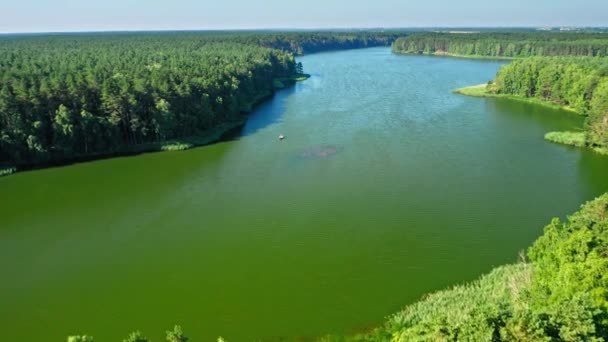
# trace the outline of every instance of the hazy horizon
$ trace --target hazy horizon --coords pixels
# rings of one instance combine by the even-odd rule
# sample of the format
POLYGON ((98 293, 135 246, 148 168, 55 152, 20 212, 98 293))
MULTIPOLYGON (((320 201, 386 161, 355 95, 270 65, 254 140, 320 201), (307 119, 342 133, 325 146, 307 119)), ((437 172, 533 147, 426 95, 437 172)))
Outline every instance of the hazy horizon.
POLYGON ((584 0, 576 2, 560 0, 539 0, 535 2, 520 0, 490 4, 481 0, 461 0, 457 4, 444 0, 409 1, 387 0, 375 0, 373 4, 355 3, 344 0, 310 0, 302 4, 275 0, 267 0, 263 4, 242 0, 207 1, 177 0, 170 4, 157 0, 149 0, 144 6, 134 0, 107 0, 103 2, 84 2, 76 0, 58 0, 51 3, 43 0, 26 0, 4 4, 0 17, 0 33, 49 33, 127 31, 274 30, 380 29, 421 28, 481 28, 494 27, 512 28, 535 27, 607 27, 608 1, 584 0))
POLYGON ((173 29, 169 28, 165 29, 130 29, 84 30, 72 31, 68 30, 62 31, 24 31, 4 32, 0 31, 0 35, 26 35, 49 34, 69 34, 92 33, 123 33, 170 32, 265 32, 313 32, 317 31, 321 32, 326 31, 330 32, 343 31, 379 31, 394 30, 398 31, 417 30, 464 30, 469 29, 473 30, 478 29, 524 29, 547 28, 555 29, 560 28, 591 29, 608 29, 608 26, 582 26, 568 25, 544 26, 538 25, 536 26, 434 26, 415 26, 393 27, 290 27, 285 27, 267 28, 263 27, 255 28, 229 28, 217 29, 211 28, 173 29))

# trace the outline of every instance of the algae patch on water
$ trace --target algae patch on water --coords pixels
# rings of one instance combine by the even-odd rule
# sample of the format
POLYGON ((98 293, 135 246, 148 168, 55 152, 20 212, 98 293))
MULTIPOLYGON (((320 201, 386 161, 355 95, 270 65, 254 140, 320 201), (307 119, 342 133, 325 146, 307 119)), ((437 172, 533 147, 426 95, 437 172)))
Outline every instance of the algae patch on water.
POLYGON ((323 145, 318 145, 307 148, 299 153, 302 158, 321 159, 328 158, 339 153, 343 150, 342 146, 327 144, 321 144, 323 145))

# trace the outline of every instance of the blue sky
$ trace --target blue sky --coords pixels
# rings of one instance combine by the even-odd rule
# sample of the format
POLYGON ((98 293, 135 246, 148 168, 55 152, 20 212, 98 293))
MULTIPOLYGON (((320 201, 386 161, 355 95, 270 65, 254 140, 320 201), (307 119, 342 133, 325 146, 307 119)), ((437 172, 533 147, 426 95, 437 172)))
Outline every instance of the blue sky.
POLYGON ((266 28, 333 28, 366 27, 473 26, 608 26, 608 0, 447 0, 308 0, 302 1, 268 0, 261 1, 247 0, 150 0, 143 1, 127 0, 0 0, 0 32, 92 31, 98 30, 237 29, 266 28))

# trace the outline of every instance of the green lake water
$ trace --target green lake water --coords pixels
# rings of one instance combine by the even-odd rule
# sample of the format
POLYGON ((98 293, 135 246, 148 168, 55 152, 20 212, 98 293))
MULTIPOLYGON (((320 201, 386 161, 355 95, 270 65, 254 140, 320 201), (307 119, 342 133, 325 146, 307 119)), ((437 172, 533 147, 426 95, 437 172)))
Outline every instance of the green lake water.
POLYGON ((123 340, 132 330, 140 330, 155 341, 164 341, 164 331, 178 322, 193 341, 210 341, 222 335, 229 341, 265 341, 305 339, 328 333, 347 333, 368 328, 429 292, 474 279, 498 265, 515 261, 519 252, 531 244, 552 217, 570 214, 584 202, 608 190, 608 159, 588 151, 544 142, 546 131, 580 128, 583 119, 573 114, 508 100, 470 98, 450 93, 452 89, 488 81, 504 62, 393 55, 387 47, 308 55, 300 59, 312 78, 278 94, 252 114, 242 133, 230 141, 183 152, 148 154, 35 171, 0 178, 0 341, 63 341, 68 334, 93 334, 98 342, 123 340), (280 143, 276 137, 282 133, 287 137, 280 143))

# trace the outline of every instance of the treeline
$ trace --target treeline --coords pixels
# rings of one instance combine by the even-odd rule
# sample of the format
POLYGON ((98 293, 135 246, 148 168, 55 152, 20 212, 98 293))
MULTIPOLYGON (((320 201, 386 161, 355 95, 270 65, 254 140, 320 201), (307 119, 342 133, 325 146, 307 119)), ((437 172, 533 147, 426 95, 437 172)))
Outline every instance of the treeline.
MULTIPOLYGON (((377 31, 354 31, 332 32, 327 31, 313 32, 284 32, 262 31, 228 31, 226 32, 209 32, 203 33, 189 32, 179 33, 180 36, 190 36, 199 37, 204 36, 206 40, 222 42, 230 41, 239 43, 255 45, 289 51, 297 55, 301 55, 324 51, 350 49, 383 46, 389 46, 398 38, 408 34, 404 31, 389 31, 385 32, 377 31)), ((175 35, 176 33, 169 32, 165 35, 175 35)))
POLYGON ((293 55, 321 50, 391 44, 394 35, 381 33, 344 33, 180 32, 162 33, 128 33, 1 36, 0 41, 0 169, 58 162, 78 158, 146 149, 147 145, 197 135, 238 118, 241 113, 272 93, 275 87, 302 71, 302 66, 296 64, 293 55))
POLYGON ((499 94, 513 95, 531 98, 535 98, 571 108, 577 112, 587 116, 585 128, 587 144, 593 147, 608 147, 608 58, 576 57, 536 57, 516 61, 504 66, 500 69, 494 82, 488 85, 488 91, 499 94))
POLYGON ((257 36, 258 42, 262 46, 287 50, 299 55, 331 50, 353 49, 382 46, 389 46, 399 37, 405 34, 402 32, 353 32, 351 33, 287 33, 264 36, 257 36))
POLYGON ((418 33, 397 39, 393 44, 393 51, 397 53, 430 54, 442 55, 465 56, 517 58, 536 56, 608 56, 608 36, 604 33, 561 33, 539 32, 520 32, 514 33, 496 32, 488 33, 418 33))
POLYGON ((543 235, 537 240, 518 264, 500 267, 475 282, 432 294, 391 317, 383 326, 367 334, 347 337, 333 336, 325 337, 324 341, 608 341, 608 195, 603 195, 585 205, 565 222, 555 219, 546 227, 543 235))

